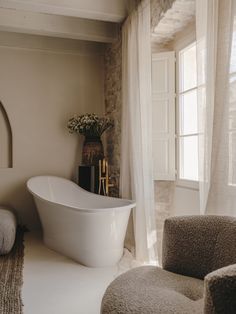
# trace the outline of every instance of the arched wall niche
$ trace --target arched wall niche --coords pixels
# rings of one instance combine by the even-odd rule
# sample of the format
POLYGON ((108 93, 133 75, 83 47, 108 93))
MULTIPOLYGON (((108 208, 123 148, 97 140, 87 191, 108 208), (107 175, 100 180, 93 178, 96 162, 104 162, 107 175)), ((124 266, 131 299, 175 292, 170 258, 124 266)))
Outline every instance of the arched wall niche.
POLYGON ((9 119, 6 111, 1 101, 0 102, 0 168, 12 168, 13 166, 13 157, 12 138, 12 131, 9 119))

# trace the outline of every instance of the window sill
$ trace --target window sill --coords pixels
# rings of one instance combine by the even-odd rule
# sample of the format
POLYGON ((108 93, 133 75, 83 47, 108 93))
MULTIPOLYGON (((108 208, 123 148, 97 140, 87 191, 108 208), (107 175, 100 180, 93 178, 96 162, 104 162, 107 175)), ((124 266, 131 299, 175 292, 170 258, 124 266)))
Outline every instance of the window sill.
POLYGON ((197 181, 187 180, 181 179, 177 179, 176 182, 176 187, 180 187, 189 189, 198 191, 199 189, 199 182, 197 181))

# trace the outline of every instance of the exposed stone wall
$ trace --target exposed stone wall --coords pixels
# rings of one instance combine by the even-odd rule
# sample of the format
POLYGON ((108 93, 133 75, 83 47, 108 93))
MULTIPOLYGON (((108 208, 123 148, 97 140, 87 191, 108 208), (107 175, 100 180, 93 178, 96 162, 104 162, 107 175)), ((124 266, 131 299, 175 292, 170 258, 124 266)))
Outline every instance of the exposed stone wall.
POLYGON ((110 188, 110 195, 117 197, 119 196, 119 189, 120 167, 120 153, 121 131, 121 109, 122 105, 121 100, 122 72, 122 49, 121 30, 120 30, 118 38, 116 42, 112 44, 107 45, 105 52, 105 109, 107 115, 114 119, 114 128, 107 132, 106 137, 106 143, 107 141, 106 150, 106 155, 108 159, 109 169, 110 181, 114 186, 110 188))
POLYGON ((170 9, 175 0, 151 0, 151 30, 153 31, 154 29, 158 24, 164 13, 169 9, 170 9))
MULTIPOLYGON (((175 39, 176 35, 187 30, 190 24, 195 23, 196 5, 195 0, 175 0, 172 6, 167 10, 165 14, 162 14, 162 17, 159 23, 155 27, 155 21, 153 21, 154 25, 153 26, 153 32, 152 37, 155 42, 163 45, 175 39)), ((165 9, 169 7, 167 6, 165 9)), ((160 12, 160 6, 159 9, 160 12)))

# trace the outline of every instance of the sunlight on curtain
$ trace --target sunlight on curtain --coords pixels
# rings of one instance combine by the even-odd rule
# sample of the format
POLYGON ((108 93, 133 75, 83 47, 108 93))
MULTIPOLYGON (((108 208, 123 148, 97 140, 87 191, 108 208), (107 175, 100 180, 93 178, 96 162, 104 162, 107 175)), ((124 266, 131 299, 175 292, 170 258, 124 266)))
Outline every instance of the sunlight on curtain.
POLYGON ((198 62, 198 79, 202 84, 202 91, 199 87, 198 96, 198 102, 199 110, 198 114, 199 124, 199 130, 201 134, 199 142, 199 157, 200 193, 201 213, 233 215, 236 215, 236 61, 236 53, 235 16, 236 0, 220 1, 209 0, 207 1, 197 0, 197 13, 196 17, 198 52, 197 50, 198 62), (219 7, 217 11, 217 1, 219 7))
POLYGON ((218 0, 196 0, 196 30, 197 62, 197 83, 198 89, 197 93, 198 101, 198 121, 199 143, 198 169, 200 198, 200 213, 203 214, 205 213, 211 181, 211 161, 212 145, 213 125, 213 121, 215 98, 215 86, 216 64, 217 35, 218 19, 218 0))
MULTIPOLYGON (((234 16, 233 33, 233 37, 231 51, 230 70, 229 85, 230 83, 229 92, 229 161, 228 180, 228 184, 233 187, 236 187, 236 12, 234 16)), ((235 8, 236 10, 236 4, 235 6, 234 10, 235 8)))
POLYGON ((135 249, 136 259, 143 262, 157 261, 156 248, 156 236, 154 202, 154 193, 152 165, 152 127, 151 123, 152 119, 151 82, 151 52, 150 29, 150 0, 144 0, 132 14, 127 19, 122 28, 122 95, 123 99, 122 118, 121 153, 121 171, 120 190, 122 198, 131 198, 136 200, 136 207, 133 214, 135 241, 135 249))

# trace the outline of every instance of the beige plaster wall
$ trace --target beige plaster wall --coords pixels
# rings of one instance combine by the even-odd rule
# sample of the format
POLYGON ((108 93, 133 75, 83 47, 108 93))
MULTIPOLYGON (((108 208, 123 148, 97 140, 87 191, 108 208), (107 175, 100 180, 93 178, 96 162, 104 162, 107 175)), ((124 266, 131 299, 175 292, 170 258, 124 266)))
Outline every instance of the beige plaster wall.
POLYGON ((104 112, 104 64, 103 48, 96 44, 81 43, 77 44, 69 40, 59 40, 34 36, 0 33, 0 100, 7 111, 12 128, 13 136, 13 169, 0 169, 0 204, 8 204, 16 209, 21 222, 25 224, 31 229, 39 228, 39 221, 32 198, 26 188, 26 180, 33 176, 47 174, 62 176, 68 178, 75 178, 76 169, 79 161, 81 148, 82 138, 76 135, 70 135, 66 128, 67 119, 75 113, 95 112, 99 114, 104 112))

